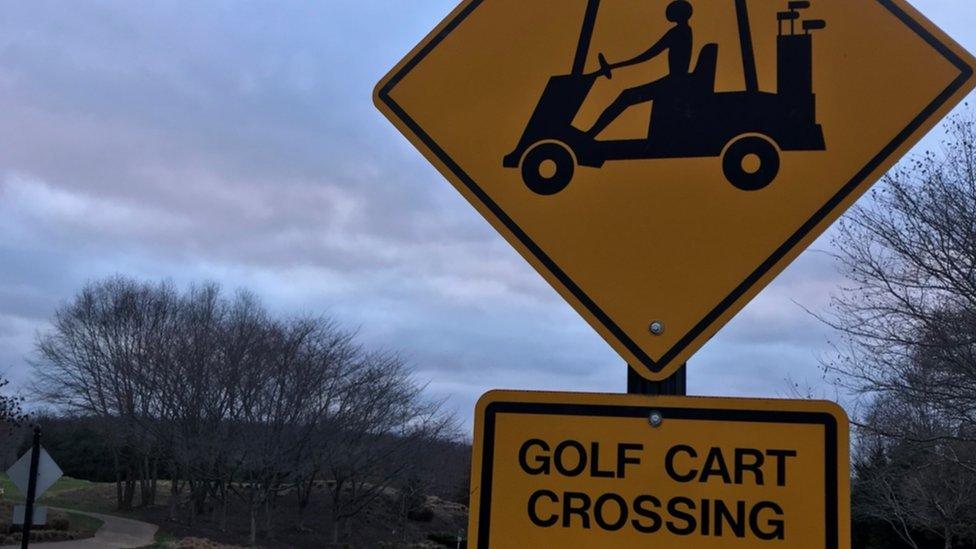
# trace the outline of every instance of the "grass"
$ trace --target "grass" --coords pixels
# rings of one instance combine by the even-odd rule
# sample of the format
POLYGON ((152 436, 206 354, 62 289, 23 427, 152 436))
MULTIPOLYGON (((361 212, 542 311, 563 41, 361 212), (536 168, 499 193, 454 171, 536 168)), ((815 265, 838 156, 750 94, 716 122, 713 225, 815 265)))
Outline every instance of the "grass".
MULTIPOLYGON (((91 482, 65 476, 58 480, 42 497, 38 499, 38 503, 63 507, 57 500, 59 495, 74 490, 91 486, 91 482)), ((66 512, 73 530, 93 533, 103 526, 103 521, 81 514, 66 512)), ((3 499, 11 502, 22 503, 25 497, 4 472, 0 474, 0 487, 3 491, 3 499)))
MULTIPOLYGON (((38 500, 38 504, 52 505, 58 507, 75 507, 71 505, 64 505, 58 500, 61 495, 76 490, 93 486, 90 482, 69 477, 62 477, 38 500)), ((71 530, 82 533, 86 537, 90 537, 103 526, 104 522, 96 518, 81 514, 68 511, 51 511, 56 515, 62 515, 68 518, 71 530)), ((23 503, 24 495, 10 480, 6 474, 0 473, 0 487, 3 491, 3 499, 9 505, 16 503, 23 503)))
POLYGON ((155 540, 153 544, 140 547, 136 549, 167 549, 180 539, 167 532, 160 530, 158 530, 155 536, 155 540))
MULTIPOLYGON (((60 479, 38 500, 42 502, 57 495, 58 493, 88 487, 92 485, 90 481, 81 480, 65 476, 60 479)), ((0 486, 3 490, 5 498, 11 500, 21 500, 25 497, 8 477, 5 473, 0 473, 0 486)))
POLYGON ((94 517, 66 511, 64 514, 67 515, 71 525, 71 529, 83 532, 89 532, 93 534, 99 530, 103 526, 104 522, 94 517))
MULTIPOLYGON (((110 498, 114 491, 114 486, 100 484, 64 476, 37 500, 38 504, 82 511, 102 513, 111 513, 115 511, 114 500, 110 498)), ((0 488, 4 490, 3 500, 22 504, 25 498, 18 488, 10 481, 6 474, 0 473, 0 488)))
MULTIPOLYGON (((126 515, 116 511, 114 495, 115 485, 111 483, 96 483, 65 476, 60 479, 46 492, 38 499, 38 503, 51 506, 91 512, 126 515)), ((20 503, 24 501, 24 496, 8 478, 5 474, 0 473, 0 486, 4 491, 4 499, 20 503)))
MULTIPOLYGON (((68 525, 67 530, 77 533, 83 538, 87 538, 93 536, 95 532, 103 526, 104 522, 96 518, 72 512, 57 510, 51 510, 48 514, 48 524, 65 519, 68 521, 68 525)), ((10 526, 14 502, 5 499, 0 501, 0 538, 4 538, 10 526)), ((39 527, 39 531, 47 530, 47 528, 39 527)))
MULTIPOLYGON (((96 483, 65 476, 60 479, 39 499, 37 503, 67 509, 61 513, 68 516, 72 530, 93 533, 100 529, 104 522, 95 518, 66 510, 68 509, 122 516, 132 516, 133 512, 119 512, 115 506, 115 487, 113 483, 96 483)), ((0 499, 9 502, 23 503, 24 497, 4 473, 0 473, 0 486, 4 491, 4 496, 0 499)), ((161 529, 156 534, 154 543, 138 549, 169 549, 180 539, 161 529)), ((160 481, 158 489, 163 494, 168 488, 168 483, 160 481)))

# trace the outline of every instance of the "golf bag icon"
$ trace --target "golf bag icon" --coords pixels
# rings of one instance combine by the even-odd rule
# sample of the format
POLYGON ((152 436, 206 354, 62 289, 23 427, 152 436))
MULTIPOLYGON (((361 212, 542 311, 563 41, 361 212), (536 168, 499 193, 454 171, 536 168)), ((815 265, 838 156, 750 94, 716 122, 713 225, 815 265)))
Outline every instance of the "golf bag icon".
POLYGON ((811 1, 787 1, 786 10, 778 14, 777 62, 778 80, 776 93, 760 91, 747 0, 734 0, 745 79, 745 91, 716 92, 715 86, 719 47, 716 43, 703 46, 692 69, 692 5, 686 0, 674 0, 664 14, 674 26, 647 51, 630 60, 610 64, 602 53, 598 57, 600 68, 592 73, 585 72, 600 0, 589 0, 571 74, 552 76, 514 151, 503 158, 504 168, 520 168, 523 181, 530 190, 541 195, 555 195, 570 185, 578 166, 600 168, 607 162, 646 159, 721 157, 724 176, 734 187, 746 191, 760 191, 774 182, 780 171, 781 153, 789 151, 826 151, 823 129, 816 121, 816 98, 813 87, 813 32, 826 28, 826 21, 813 19, 802 20, 801 12, 811 7, 811 1), (671 73, 661 80, 623 92, 589 131, 578 129, 572 124, 598 78, 612 78, 615 69, 640 63, 667 52, 671 73), (601 140, 598 135, 628 107, 653 100, 652 114, 646 139, 601 140))

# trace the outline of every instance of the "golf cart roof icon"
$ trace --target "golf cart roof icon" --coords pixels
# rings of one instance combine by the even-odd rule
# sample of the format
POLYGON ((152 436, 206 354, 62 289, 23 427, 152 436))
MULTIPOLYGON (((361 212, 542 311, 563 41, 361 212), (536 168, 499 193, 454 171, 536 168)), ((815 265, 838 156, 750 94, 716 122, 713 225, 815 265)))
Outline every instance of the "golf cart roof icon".
POLYGON ((736 19, 728 24, 738 26, 745 90, 719 92, 715 89, 719 44, 709 43, 700 49, 695 66, 691 68, 693 11, 687 0, 675 0, 663 13, 675 26, 647 51, 627 61, 610 63, 602 53, 598 54, 599 70, 585 72, 599 9, 600 0, 588 0, 571 74, 552 76, 515 149, 502 160, 506 168, 520 168, 524 184, 539 195, 556 195, 570 184, 578 166, 600 168, 608 161, 720 157, 725 179, 742 191, 760 191, 774 182, 780 171, 781 153, 789 151, 826 151, 824 133, 816 118, 816 97, 813 87, 813 31, 826 28, 825 20, 803 19, 802 12, 811 7, 811 1, 789 1, 778 15, 777 58, 778 82, 776 92, 760 91, 747 0, 733 0, 736 19), (671 73, 657 81, 624 91, 588 132, 572 125, 597 80, 602 77, 612 78, 614 69, 646 61, 668 51, 671 73), (629 106, 654 101, 645 139, 601 140, 598 134, 629 106))

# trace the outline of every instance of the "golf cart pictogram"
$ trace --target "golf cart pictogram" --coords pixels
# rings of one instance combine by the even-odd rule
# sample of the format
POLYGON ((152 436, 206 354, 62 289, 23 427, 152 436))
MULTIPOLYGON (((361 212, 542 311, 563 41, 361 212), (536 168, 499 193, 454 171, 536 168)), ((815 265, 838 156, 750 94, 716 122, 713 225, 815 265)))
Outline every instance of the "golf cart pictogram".
POLYGON ((744 191, 756 191, 767 187, 778 177, 782 151, 826 151, 823 131, 816 119, 816 97, 813 90, 813 42, 811 32, 826 28, 825 20, 801 20, 801 11, 811 7, 811 1, 788 1, 786 11, 778 13, 777 92, 760 91, 746 0, 734 0, 745 79, 744 91, 717 92, 715 88, 719 46, 713 43, 704 46, 691 70, 692 35, 691 31, 692 7, 688 0, 676 0, 667 7, 666 17, 675 25, 647 51, 630 60, 611 64, 599 53, 599 70, 586 74, 586 65, 600 0, 589 0, 571 74, 551 77, 516 149, 502 160, 506 168, 521 168, 523 181, 530 190, 541 195, 555 195, 567 187, 573 179, 577 166, 600 168, 608 161, 648 159, 721 157, 724 175, 731 184, 744 191), (572 125, 598 77, 612 78, 614 69, 645 62, 667 51, 671 73, 658 81, 624 91, 588 132, 572 125), (628 107, 653 100, 652 112, 646 139, 600 140, 597 136, 628 107))

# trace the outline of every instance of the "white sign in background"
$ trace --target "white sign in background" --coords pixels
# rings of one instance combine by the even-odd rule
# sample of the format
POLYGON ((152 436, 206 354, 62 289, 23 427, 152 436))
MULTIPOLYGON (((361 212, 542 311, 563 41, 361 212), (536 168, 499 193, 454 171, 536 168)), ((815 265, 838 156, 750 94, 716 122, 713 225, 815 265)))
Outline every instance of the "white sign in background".
MULTIPOLYGON (((35 505, 34 507, 32 519, 32 525, 45 525, 47 522, 47 514, 48 508, 45 506, 39 506, 35 505)), ((26 510, 26 506, 22 505, 15 505, 13 513, 13 517, 12 524, 19 525, 23 525, 25 520, 26 510)))
MULTIPOLYGON (((41 446, 38 467, 38 472, 35 497, 39 498, 64 474, 45 449, 41 446)), ((12 481, 26 498, 28 491, 32 450, 28 450, 18 461, 7 470, 7 474, 12 481)))

